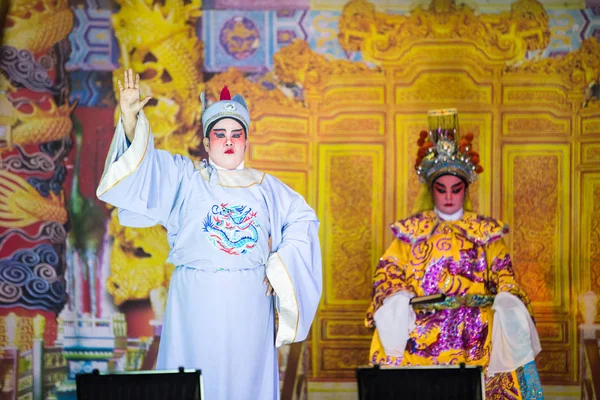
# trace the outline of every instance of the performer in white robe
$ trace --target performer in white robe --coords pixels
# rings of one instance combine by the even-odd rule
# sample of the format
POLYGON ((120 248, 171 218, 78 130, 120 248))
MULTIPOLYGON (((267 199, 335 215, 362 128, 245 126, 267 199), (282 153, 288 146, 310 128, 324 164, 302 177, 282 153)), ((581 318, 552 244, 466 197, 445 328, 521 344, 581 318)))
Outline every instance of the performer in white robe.
POLYGON ((142 110, 149 98, 139 101, 139 79, 129 70, 125 75, 123 85, 119 82, 121 117, 115 132, 97 194, 100 199, 118 208, 120 223, 126 226, 147 227, 158 223, 166 227, 171 250, 167 260, 177 266, 171 278, 156 369, 196 368, 202 370, 205 399, 279 399, 279 383, 276 347, 306 339, 320 299, 322 287, 322 271, 317 216, 302 197, 271 175, 243 167, 250 119, 245 100, 238 94, 231 100, 225 87, 220 100, 204 110, 202 120, 206 146, 210 162, 198 162, 154 148, 150 125, 142 110), (275 305, 279 314, 279 326, 275 333, 275 305))

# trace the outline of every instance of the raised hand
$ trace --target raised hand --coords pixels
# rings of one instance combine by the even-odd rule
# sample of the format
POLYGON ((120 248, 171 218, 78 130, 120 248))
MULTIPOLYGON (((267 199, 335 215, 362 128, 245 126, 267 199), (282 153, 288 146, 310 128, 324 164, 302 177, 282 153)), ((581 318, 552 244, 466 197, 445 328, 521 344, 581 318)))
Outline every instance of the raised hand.
POLYGON ((144 100, 140 101, 140 96, 139 83, 140 79, 139 74, 136 74, 134 81, 133 72, 131 68, 124 72, 123 81, 123 85, 120 80, 118 80, 119 94, 119 101, 121 113, 129 117, 134 116, 144 107, 151 98, 147 96, 144 100))
POLYGON ((145 106, 152 97, 149 96, 142 100, 140 100, 140 96, 139 83, 140 79, 139 74, 136 74, 134 81, 132 69, 124 70, 123 83, 118 79, 119 95, 119 104, 121 112, 121 117, 123 122, 126 135, 130 141, 133 141, 135 133, 135 127, 137 120, 137 115, 141 109, 145 106))

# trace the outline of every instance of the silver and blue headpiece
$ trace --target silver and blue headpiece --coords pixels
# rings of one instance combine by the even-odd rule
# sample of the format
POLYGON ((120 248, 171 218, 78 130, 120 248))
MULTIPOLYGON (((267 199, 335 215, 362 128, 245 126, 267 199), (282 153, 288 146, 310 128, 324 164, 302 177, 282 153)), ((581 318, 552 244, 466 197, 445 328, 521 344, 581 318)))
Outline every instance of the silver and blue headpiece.
POLYGON ((220 100, 206 107, 204 93, 201 94, 201 98, 203 111, 202 116, 202 124, 204 137, 208 137, 211 127, 218 121, 224 118, 232 118, 239 122, 243 127, 248 138, 249 133, 250 119, 248 107, 243 96, 237 94, 232 98, 226 85, 221 91, 220 100))

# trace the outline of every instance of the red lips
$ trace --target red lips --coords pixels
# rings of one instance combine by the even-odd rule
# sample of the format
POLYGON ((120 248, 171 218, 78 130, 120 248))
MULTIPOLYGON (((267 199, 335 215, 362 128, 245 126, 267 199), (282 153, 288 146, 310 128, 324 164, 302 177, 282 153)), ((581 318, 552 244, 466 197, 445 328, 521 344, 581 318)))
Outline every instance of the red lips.
POLYGON ((234 154, 234 150, 233 149, 229 149, 225 151, 225 154, 234 154))

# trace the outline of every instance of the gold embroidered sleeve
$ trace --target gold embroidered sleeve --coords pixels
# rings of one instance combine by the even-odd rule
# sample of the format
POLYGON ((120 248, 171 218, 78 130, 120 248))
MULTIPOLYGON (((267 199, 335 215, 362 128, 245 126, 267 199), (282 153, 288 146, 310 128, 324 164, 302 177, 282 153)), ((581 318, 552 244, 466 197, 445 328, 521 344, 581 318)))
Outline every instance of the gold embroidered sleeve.
POLYGON ((406 281, 406 267, 408 260, 411 246, 395 238, 393 242, 381 258, 374 272, 372 298, 371 303, 367 312, 365 323, 367 327, 374 327, 374 322, 373 318, 374 314, 381 306, 386 298, 402 290, 412 291, 411 287, 406 281))
POLYGON ((530 301, 527 295, 523 289, 519 284, 516 278, 511 259, 506 245, 502 239, 487 245, 487 262, 490 269, 490 288, 494 293, 507 292, 516 296, 521 299, 533 317, 530 301))

